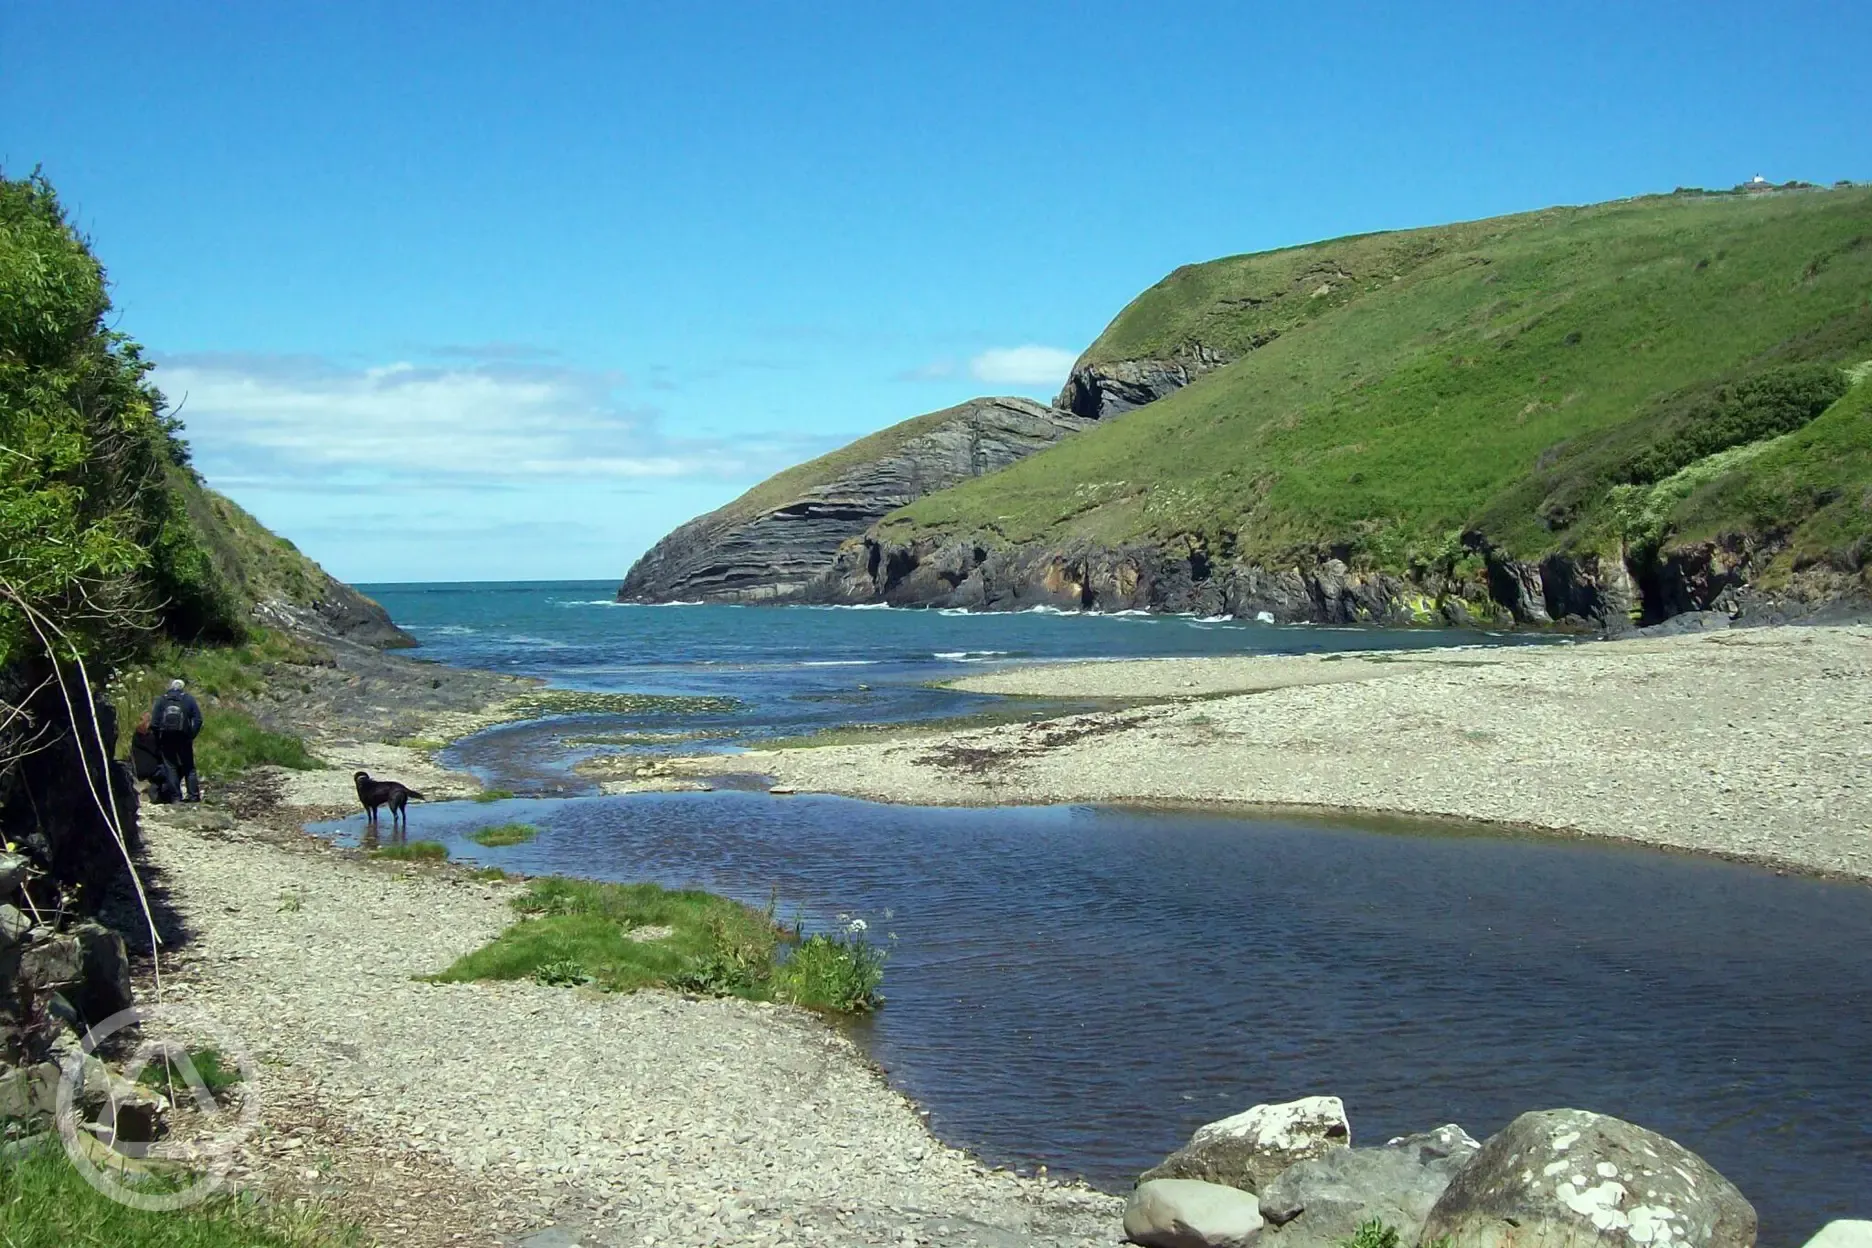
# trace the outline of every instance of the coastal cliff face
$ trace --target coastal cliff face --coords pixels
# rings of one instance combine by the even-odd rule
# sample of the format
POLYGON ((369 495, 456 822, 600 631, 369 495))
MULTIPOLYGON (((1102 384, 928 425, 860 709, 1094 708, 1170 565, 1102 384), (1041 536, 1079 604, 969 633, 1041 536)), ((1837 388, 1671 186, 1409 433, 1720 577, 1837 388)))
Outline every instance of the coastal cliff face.
POLYGON ((930 493, 1007 466, 1095 423, 1092 419, 1021 398, 985 398, 920 417, 838 453, 775 479, 726 507, 689 522, 662 539, 632 567, 618 594, 619 601, 655 602, 681 600, 767 602, 799 599, 825 579, 842 544, 888 513, 930 493))
MULTIPOLYGON (((822 601, 998 610, 1139 610, 1231 616, 1275 622, 1422 624, 1623 626, 1646 618, 1639 587, 1623 560, 1586 556, 1521 562, 1487 549, 1476 536, 1472 576, 1357 570, 1335 556, 1279 567, 1215 559, 1199 545, 1172 549, 1144 544, 1111 547, 1088 543, 991 548, 977 543, 926 538, 899 544, 872 531, 840 548, 833 567, 806 596, 822 601)), ((1674 571, 1664 574, 1688 611, 1710 609, 1735 578, 1700 579, 1674 571)))
POLYGON ((1519 561, 1471 533, 1469 556, 1451 569, 1401 572, 1355 568, 1333 555, 1277 567, 1216 559, 1199 546, 1032 544, 1008 548, 927 537, 898 543, 874 530, 841 546, 831 569, 802 595, 809 600, 851 605, 881 601, 894 606, 1019 611, 1039 607, 1107 612, 1138 610, 1232 617, 1278 623, 1561 627, 1615 632, 1705 613, 1772 621, 1804 618, 1831 605, 1863 602, 1860 569, 1843 563, 1816 563, 1779 576, 1774 569, 1788 555, 1786 543, 1738 535, 1619 556, 1555 555, 1519 561))
POLYGON ((969 607, 1192 611, 1288 621, 1592 626, 1612 631, 1705 612, 1787 619, 1828 603, 1872 604, 1872 244, 1872 187, 1769 196, 1685 193, 1341 239, 1181 267, 1131 301, 1080 357, 1051 410, 1084 430, 1028 453, 904 489, 885 465, 912 439, 892 430, 781 476, 672 535, 634 569, 622 595, 969 607))

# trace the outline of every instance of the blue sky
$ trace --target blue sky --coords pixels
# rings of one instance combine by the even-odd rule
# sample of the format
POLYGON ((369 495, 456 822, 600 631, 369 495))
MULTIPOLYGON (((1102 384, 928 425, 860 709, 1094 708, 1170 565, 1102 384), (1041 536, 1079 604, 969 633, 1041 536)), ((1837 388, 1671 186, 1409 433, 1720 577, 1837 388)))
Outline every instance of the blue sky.
POLYGON ((903 418, 984 393, 1055 394, 1070 361, 1131 297, 1182 263, 1322 238, 1748 178, 1872 179, 1872 96, 1865 79, 1872 7, 1863 3, 1572 5, 930 4, 101 4, 15 0, 0 6, 0 165, 16 176, 41 163, 112 272, 122 327, 148 345, 210 481, 351 581, 616 577, 660 534, 780 468, 903 418))

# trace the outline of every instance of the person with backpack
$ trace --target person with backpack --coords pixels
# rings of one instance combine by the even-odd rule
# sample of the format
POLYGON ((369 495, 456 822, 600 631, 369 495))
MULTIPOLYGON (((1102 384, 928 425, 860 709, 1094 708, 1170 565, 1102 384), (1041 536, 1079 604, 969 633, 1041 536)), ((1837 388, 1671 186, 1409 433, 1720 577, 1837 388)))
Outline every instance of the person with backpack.
POLYGON ((161 761, 172 769, 179 782, 186 782, 187 801, 200 802, 200 793, 193 753, 193 742, 203 726, 202 712, 196 699, 186 691, 182 679, 173 679, 166 692, 158 696, 152 706, 151 717, 161 761))

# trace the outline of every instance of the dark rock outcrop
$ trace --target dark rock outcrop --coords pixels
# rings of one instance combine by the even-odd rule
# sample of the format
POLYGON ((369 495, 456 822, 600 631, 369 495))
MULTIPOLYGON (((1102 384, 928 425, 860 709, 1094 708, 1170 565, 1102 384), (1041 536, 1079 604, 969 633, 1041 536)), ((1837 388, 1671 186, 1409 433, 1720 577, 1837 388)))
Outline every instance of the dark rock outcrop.
POLYGON ((1195 541, 1114 546, 1085 542, 999 546, 977 538, 926 534, 900 538, 890 527, 877 526, 841 546, 827 571, 799 595, 813 601, 1008 610, 1048 606, 1066 610, 1185 612, 1287 623, 1558 627, 1619 633, 1691 612, 1767 623, 1814 617, 1841 603, 1864 602, 1851 577, 1829 568, 1803 569, 1775 594, 1763 593, 1753 579, 1779 550, 1733 539, 1632 555, 1552 554, 1538 560, 1516 560, 1475 533, 1465 539, 1481 570, 1470 576, 1432 567, 1406 572, 1356 567, 1330 552, 1274 567, 1217 555, 1195 541))
POLYGON ((1575 1248, 1670 1244, 1684 1248, 1752 1248, 1757 1230, 1756 1212, 1740 1192, 1702 1158, 1663 1136, 1619 1119, 1582 1110, 1561 1109, 1523 1114, 1483 1144, 1480 1152, 1457 1173, 1425 1220, 1422 1243, 1448 1238, 1450 1248, 1506 1248, 1511 1245, 1575 1248))
POLYGON ((282 598, 265 598, 254 604, 253 615, 260 623, 313 637, 338 638, 379 649, 411 648, 418 644, 414 638, 394 624, 387 611, 377 602, 350 586, 326 575, 321 594, 307 603, 294 603, 282 598))
POLYGON ((617 597, 622 601, 706 600, 736 602, 767 602, 797 599, 826 575, 841 545, 890 512, 928 494, 1000 469, 1092 424, 1093 420, 1022 398, 976 399, 947 411, 877 457, 855 463, 779 502, 750 510, 740 501, 686 523, 660 541, 631 568, 617 597))
MULTIPOLYGON (((918 539, 900 544, 874 530, 841 548, 829 572, 803 594, 811 600, 847 603, 875 602, 991 610, 1024 610, 1043 605, 1065 610, 1152 610, 1292 622, 1421 624, 1498 622, 1485 590, 1474 586, 1420 583, 1389 573, 1354 570, 1337 558, 1325 557, 1310 564, 1278 568, 1215 560, 1199 547, 1176 549, 1142 545, 1113 548, 1090 544, 990 548, 979 542, 918 539), (1444 598, 1460 605, 1466 592, 1479 599, 1474 611, 1458 605, 1459 619, 1442 610, 1444 598)), ((1500 621, 1512 622, 1504 609, 1500 621)))
POLYGON ((1056 407, 1084 417, 1102 419, 1134 410, 1182 388, 1201 375, 1231 362, 1228 358, 1200 343, 1168 359, 1130 359, 1092 363, 1078 362, 1055 402, 1056 407))

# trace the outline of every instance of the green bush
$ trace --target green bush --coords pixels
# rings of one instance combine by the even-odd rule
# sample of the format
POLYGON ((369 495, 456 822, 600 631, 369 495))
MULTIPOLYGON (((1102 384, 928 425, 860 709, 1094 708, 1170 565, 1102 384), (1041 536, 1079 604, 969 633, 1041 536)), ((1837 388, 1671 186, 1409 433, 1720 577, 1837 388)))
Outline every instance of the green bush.
POLYGON ((510 790, 496 788, 484 790, 476 795, 473 800, 482 803, 491 803, 512 798, 516 795, 510 790))
POLYGON ((1734 382, 1686 392, 1666 407, 1665 430, 1653 444, 1632 457, 1625 467, 1623 477, 1634 485, 1658 482, 1715 453, 1792 431, 1812 421, 1845 393, 1850 383, 1842 369, 1826 364, 1799 364, 1770 369, 1734 382))
POLYGON ((195 484, 178 421, 164 414, 165 398, 145 380, 150 366, 133 340, 107 327, 111 308, 103 268, 70 225, 52 187, 37 173, 21 181, 0 177, 0 449, 0 534, 0 574, 11 590, 0 598, 0 667, 43 650, 27 619, 28 607, 65 629, 78 652, 90 658, 140 648, 166 628, 172 635, 230 640, 244 635, 245 624, 235 598, 187 522, 185 486, 195 484))
POLYGON ((1784 571, 1822 562, 1844 571, 1863 571, 1872 552, 1872 485, 1847 486, 1843 482, 1872 482, 1872 379, 1862 380, 1817 419, 1793 433, 1766 443, 1757 454, 1738 457, 1722 474, 1706 479, 1699 475, 1688 498, 1675 504, 1670 518, 1681 540, 1697 540, 1733 530, 1738 514, 1763 531, 1783 534, 1789 548, 1776 562, 1786 561, 1784 571))

